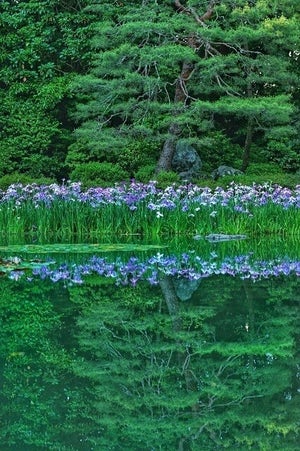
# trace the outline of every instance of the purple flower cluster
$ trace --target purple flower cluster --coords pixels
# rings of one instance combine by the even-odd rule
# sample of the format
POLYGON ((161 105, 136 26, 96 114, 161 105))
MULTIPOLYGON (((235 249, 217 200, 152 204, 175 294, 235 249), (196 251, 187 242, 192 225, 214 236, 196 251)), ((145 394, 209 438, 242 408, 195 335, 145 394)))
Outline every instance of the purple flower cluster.
POLYGON ((300 262, 288 258, 268 261, 255 261, 251 254, 227 258, 219 261, 214 252, 208 260, 203 259, 193 251, 176 256, 158 253, 143 261, 134 256, 125 261, 118 258, 112 262, 105 258, 93 255, 85 264, 62 264, 55 268, 48 264, 40 266, 32 270, 32 274, 19 271, 10 271, 9 278, 16 280, 26 276, 27 280, 31 281, 36 278, 49 279, 53 282, 62 281, 69 285, 76 284, 82 284, 86 275, 94 275, 107 278, 114 278, 116 285, 130 285, 134 286, 140 281, 147 281, 152 285, 158 284, 161 274, 191 280, 196 280, 214 275, 227 275, 255 281, 264 278, 293 275, 300 276, 300 262))
POLYGON ((8 203, 20 207, 23 202, 30 201, 37 207, 41 205, 51 206, 54 201, 71 202, 77 202, 88 204, 92 207, 97 208, 109 204, 118 206, 127 205, 130 210, 135 211, 142 203, 149 209, 160 213, 157 217, 162 216, 161 210, 172 210, 176 208, 193 213, 203 206, 216 207, 229 207, 239 212, 248 212, 248 206, 263 206, 267 204, 279 205, 285 209, 292 207, 300 208, 300 185, 296 186, 294 190, 275 185, 268 184, 247 186, 239 185, 233 183, 226 189, 218 187, 214 190, 193 185, 170 186, 163 190, 158 188, 155 181, 144 184, 132 181, 127 184, 120 184, 107 188, 96 187, 83 191, 80 183, 54 184, 41 186, 34 184, 28 185, 16 184, 12 185, 5 191, 0 191, 0 204, 4 205, 8 203))

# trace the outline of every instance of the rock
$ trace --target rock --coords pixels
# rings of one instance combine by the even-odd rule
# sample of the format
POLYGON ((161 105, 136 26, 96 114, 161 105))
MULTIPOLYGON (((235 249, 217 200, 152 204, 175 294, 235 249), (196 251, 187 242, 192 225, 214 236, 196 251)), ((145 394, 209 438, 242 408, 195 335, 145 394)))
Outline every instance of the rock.
POLYGON ((202 166, 201 160, 196 150, 188 143, 184 140, 179 140, 176 145, 176 147, 172 162, 172 170, 179 174, 180 178, 183 180, 191 181, 195 177, 199 176, 202 166))
POLYGON ((185 279, 181 278, 183 279, 174 279, 174 286, 177 297, 182 301, 186 301, 190 299, 195 291, 197 290, 200 284, 201 280, 193 280, 185 279))
POLYGON ((210 234, 204 237, 206 239, 211 242, 220 241, 227 241, 241 239, 245 239, 248 237, 245 235, 237 235, 219 234, 210 234))
POLYGON ((212 178, 216 181, 219 177, 223 177, 229 175, 239 175, 243 174, 243 172, 230 166, 222 165, 215 170, 211 173, 212 178))
POLYGON ((193 235, 193 239, 198 240, 202 240, 204 237, 200 235, 195 235, 194 237, 193 235))

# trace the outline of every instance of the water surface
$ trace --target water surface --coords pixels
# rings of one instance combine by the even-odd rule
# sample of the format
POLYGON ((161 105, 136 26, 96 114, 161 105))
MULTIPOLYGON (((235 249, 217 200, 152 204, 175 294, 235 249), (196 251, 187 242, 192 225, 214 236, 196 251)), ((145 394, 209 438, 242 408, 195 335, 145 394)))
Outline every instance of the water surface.
MULTIPOLYGON (((7 450, 207 450, 226 449, 297 450, 299 441, 300 392, 299 319, 299 279, 294 269, 289 273, 285 262, 284 272, 252 278, 213 273, 193 279, 190 273, 159 272, 154 286, 142 278, 132 285, 128 278, 116 284, 116 275, 83 274, 81 284, 67 279, 54 280, 32 276, 29 266, 23 277, 10 277, 12 272, 2 272, 0 300, 1 416, 0 449, 7 450)), ((250 253, 255 261, 297 261, 297 247, 286 243, 226 243, 210 244, 189 242, 185 243, 158 243, 159 249, 103 249, 96 254, 111 261, 134 259, 147 261, 157 254, 182 257, 192 252, 211 264, 250 253)), ((44 252, 22 253, 19 258, 39 264, 48 259, 73 266, 84 264, 92 254, 72 251, 50 253, 48 247, 44 252)), ((10 247, 2 250, 2 259, 18 254, 10 247)))

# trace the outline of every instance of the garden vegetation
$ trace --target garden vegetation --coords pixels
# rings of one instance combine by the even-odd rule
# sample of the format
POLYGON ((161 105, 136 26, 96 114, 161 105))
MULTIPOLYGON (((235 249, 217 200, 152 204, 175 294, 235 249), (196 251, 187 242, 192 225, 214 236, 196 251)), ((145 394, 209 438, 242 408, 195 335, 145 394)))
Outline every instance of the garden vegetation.
POLYGON ((219 187, 213 190, 190 184, 178 186, 174 184, 164 189, 158 187, 155 181, 144 184, 133 181, 127 184, 118 184, 113 187, 103 188, 99 187, 83 190, 80 183, 71 183, 64 185, 53 184, 40 186, 35 184, 25 186, 21 184, 11 185, 7 190, 0 193, 0 225, 2 232, 5 236, 24 238, 29 234, 42 239, 46 237, 65 239, 73 235, 80 239, 95 237, 130 235, 137 235, 148 238, 179 235, 192 236, 202 236, 210 233, 245 234, 249 236, 256 236, 264 234, 300 235, 300 184, 294 189, 284 188, 278 185, 270 184, 246 186, 232 183, 227 189, 219 187))
POLYGON ((6 0, 0 2, 0 102, 0 186, 3 190, 13 183, 61 183, 63 179, 82 182, 88 186, 105 186, 133 178, 145 183, 162 173, 162 184, 173 183, 179 175, 170 172, 172 155, 178 139, 185 140, 195 148, 203 163, 201 179, 192 181, 204 185, 211 183, 210 173, 221 164, 230 165, 245 172, 246 183, 272 181, 285 186, 295 185, 299 179, 299 73, 300 28, 298 0, 230 0, 118 1, 114 2, 83 0, 58 1, 6 0))
POLYGON ((112 2, 87 0, 62 2, 57 0, 27 1, 0 1, 0 80, 0 144, 1 232, 16 236, 33 233, 43 236, 54 233, 63 238, 73 233, 77 236, 137 234, 147 237, 215 233, 278 233, 285 235, 299 233, 299 179, 300 111, 299 80, 300 28, 298 0, 228 0, 120 1, 112 2), (202 161, 202 172, 187 184, 172 167, 172 159, 179 140, 193 146, 202 161), (213 180, 210 173, 223 164, 242 170, 242 175, 213 180))

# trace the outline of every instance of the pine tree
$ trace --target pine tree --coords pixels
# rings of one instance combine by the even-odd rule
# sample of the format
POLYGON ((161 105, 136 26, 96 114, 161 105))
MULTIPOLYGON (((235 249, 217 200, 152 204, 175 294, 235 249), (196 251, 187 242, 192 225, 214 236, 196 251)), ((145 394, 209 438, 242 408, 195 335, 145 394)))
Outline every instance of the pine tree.
POLYGON ((68 162, 73 167, 87 161, 105 161, 118 162, 125 167, 131 156, 141 165, 156 160, 157 172, 170 169, 173 153, 178 139, 187 139, 196 146, 203 160, 208 162, 215 152, 220 152, 220 162, 227 163, 229 156, 217 148, 227 141, 236 150, 233 159, 240 160, 243 171, 247 167, 251 158, 251 148, 255 148, 259 158, 282 162, 286 152, 293 156, 296 167, 298 156, 290 143, 296 131, 290 119, 295 110, 295 95, 298 77, 290 54, 299 48, 299 22, 297 18, 297 1, 275 1, 271 3, 265 0, 184 1, 175 0, 171 2, 146 1, 134 2, 95 2, 93 11, 99 13, 99 21, 95 26, 93 69, 86 76, 78 78, 74 88, 78 95, 76 143, 69 149, 68 162))

